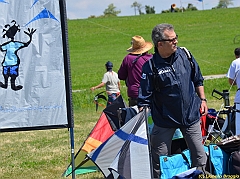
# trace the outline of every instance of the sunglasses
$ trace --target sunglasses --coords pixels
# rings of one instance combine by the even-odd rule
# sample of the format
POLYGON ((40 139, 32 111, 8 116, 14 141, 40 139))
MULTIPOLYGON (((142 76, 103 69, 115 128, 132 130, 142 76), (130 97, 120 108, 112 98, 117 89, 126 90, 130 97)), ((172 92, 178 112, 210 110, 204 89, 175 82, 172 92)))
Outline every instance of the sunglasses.
POLYGON ((166 41, 173 42, 177 40, 178 40, 178 35, 175 35, 177 36, 171 39, 163 39, 159 41, 166 41))

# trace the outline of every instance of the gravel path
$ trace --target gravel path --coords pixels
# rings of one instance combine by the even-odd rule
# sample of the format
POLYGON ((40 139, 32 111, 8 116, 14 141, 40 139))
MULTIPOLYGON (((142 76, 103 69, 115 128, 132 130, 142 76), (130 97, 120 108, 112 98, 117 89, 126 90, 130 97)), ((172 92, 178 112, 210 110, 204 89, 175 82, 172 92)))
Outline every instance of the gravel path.
POLYGON ((205 80, 213 79, 218 78, 222 78, 226 77, 226 74, 220 74, 218 75, 213 75, 203 76, 205 80))
MULTIPOLYGON (((220 74, 218 75, 213 75, 203 76, 205 80, 213 79, 218 78, 222 78, 226 77, 226 74, 220 74)), ((82 89, 84 90, 73 90, 73 92, 77 92, 86 91, 86 89, 82 89)), ((127 86, 122 86, 123 88, 127 86)), ((90 90, 90 89, 89 88, 89 90, 90 90)))

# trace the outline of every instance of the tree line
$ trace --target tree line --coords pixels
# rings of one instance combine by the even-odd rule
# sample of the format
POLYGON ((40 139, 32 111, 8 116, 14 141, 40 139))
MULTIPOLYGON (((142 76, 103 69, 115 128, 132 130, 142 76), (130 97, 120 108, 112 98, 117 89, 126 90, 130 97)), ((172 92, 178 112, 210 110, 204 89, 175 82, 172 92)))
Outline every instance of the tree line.
MULTIPOLYGON (((143 6, 142 4, 135 1, 131 6, 134 10, 134 14, 136 15, 151 14, 155 14, 155 8, 153 5, 152 7, 148 5, 143 6)), ((175 4, 171 4, 170 8, 166 10, 163 10, 161 13, 181 12, 186 11, 193 11, 198 10, 193 4, 189 3, 186 8, 182 7, 176 7, 176 5, 175 4)), ((99 16, 98 17, 105 17, 118 16, 121 12, 121 10, 117 10, 117 7, 112 3, 110 4, 109 4, 107 8, 104 10, 103 15, 99 16)), ((233 5, 233 4, 232 0, 219 0, 219 2, 217 6, 212 8, 212 9, 223 8, 228 8, 228 6, 233 5)), ((98 18, 94 15, 92 15, 88 18, 98 18)))

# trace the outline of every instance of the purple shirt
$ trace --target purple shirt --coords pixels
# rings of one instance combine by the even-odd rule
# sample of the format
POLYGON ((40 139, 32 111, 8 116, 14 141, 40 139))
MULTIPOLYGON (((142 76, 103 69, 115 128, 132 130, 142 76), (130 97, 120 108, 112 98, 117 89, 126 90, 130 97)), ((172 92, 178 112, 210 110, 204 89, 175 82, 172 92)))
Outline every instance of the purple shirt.
POLYGON ((123 59, 122 63, 118 72, 118 78, 121 80, 126 80, 128 88, 127 93, 128 93, 128 97, 135 98, 139 97, 138 96, 138 91, 140 84, 142 69, 143 64, 147 61, 152 57, 152 55, 147 53, 145 53, 137 59, 136 58, 139 56, 134 54, 129 54, 123 59), (134 61, 135 60, 135 63, 134 61))

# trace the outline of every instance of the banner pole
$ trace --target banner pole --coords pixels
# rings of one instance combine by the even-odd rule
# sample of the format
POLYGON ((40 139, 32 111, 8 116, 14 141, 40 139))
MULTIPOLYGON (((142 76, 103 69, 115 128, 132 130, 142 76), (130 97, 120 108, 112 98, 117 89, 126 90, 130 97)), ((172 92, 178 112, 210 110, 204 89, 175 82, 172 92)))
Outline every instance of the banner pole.
POLYGON ((72 179, 75 179, 75 168, 74 153, 75 153, 74 150, 74 132, 73 127, 70 128, 70 132, 71 146, 71 161, 72 165, 71 163, 72 167, 72 179))
POLYGON ((153 169, 152 158, 151 145, 150 136, 148 124, 148 113, 151 111, 149 111, 150 109, 146 106, 144 106, 145 120, 146 126, 146 130, 148 142, 149 154, 150 166, 151 174, 151 178, 155 178, 153 176, 153 169))
POLYGON ((71 154, 72 174, 72 179, 75 179, 75 168, 74 149, 74 126, 73 107, 72 102, 73 104, 72 95, 71 81, 70 62, 70 56, 68 40, 68 34, 67 19, 66 4, 66 0, 59 0, 60 9, 61 15, 62 33, 63 39, 63 45, 64 49, 63 53, 64 57, 64 62, 65 74, 66 78, 65 80, 66 86, 66 90, 69 92, 65 94, 68 100, 67 107, 68 123, 70 136, 71 148, 71 154))

